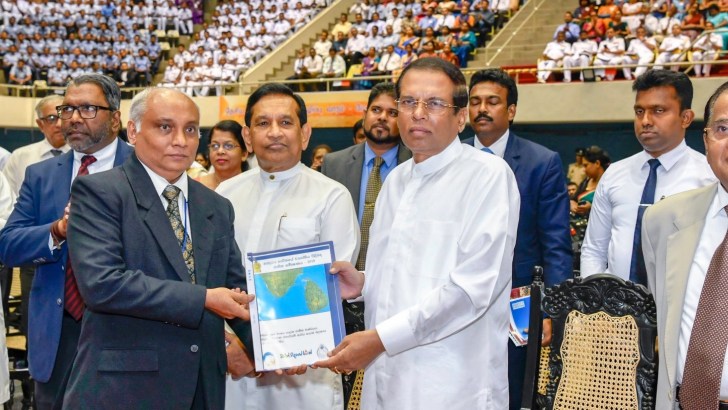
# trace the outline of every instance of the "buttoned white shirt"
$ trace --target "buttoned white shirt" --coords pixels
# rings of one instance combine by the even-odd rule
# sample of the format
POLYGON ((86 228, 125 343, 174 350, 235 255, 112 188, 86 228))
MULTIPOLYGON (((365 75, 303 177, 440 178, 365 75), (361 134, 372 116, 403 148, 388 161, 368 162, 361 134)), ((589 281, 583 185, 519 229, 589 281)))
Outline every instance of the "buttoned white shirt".
MULTIPOLYGON (((221 183, 215 191, 232 201, 236 217, 234 225, 236 241, 244 257, 250 252, 258 252, 329 241, 333 242, 337 260, 355 261, 358 255, 359 241, 359 229, 352 199, 347 189, 343 185, 299 163, 292 168, 281 172, 269 173, 258 167, 221 183)), ((228 377, 226 387, 226 409, 305 409, 338 410, 344 409, 341 376, 326 369, 308 369, 304 375, 294 376, 281 376, 269 374, 262 378, 245 378, 235 381, 228 377)))
POLYGON ((463 410, 508 408, 507 354, 508 302, 511 285, 511 274, 520 200, 515 178, 505 161, 462 144, 456 136, 443 151, 417 164, 411 158, 393 170, 384 183, 377 200, 370 236, 363 293, 366 328, 377 330, 386 352, 380 355, 368 366, 364 375, 362 409, 406 410, 433 409, 463 410))
MULTIPOLYGON (((689 273, 683 306, 678 344, 677 376, 676 380, 681 384, 691 334, 704 281, 713 255, 728 231, 728 216, 724 209, 728 204, 728 192, 720 185, 708 211, 705 222, 689 273)), ((728 354, 724 359, 720 389, 720 399, 728 399, 728 354)), ((725 314, 725 312, 716 312, 716 314, 725 314)))
MULTIPOLYGON (((595 193, 581 255, 581 273, 583 277, 598 273, 611 273, 625 280, 629 279, 633 243, 638 209, 649 171, 648 160, 653 158, 646 151, 641 152, 610 165, 599 181, 595 193)), ((690 148, 682 141, 676 148, 658 157, 661 165, 657 169, 657 181, 655 195, 655 202, 665 197, 713 183, 716 179, 704 155, 690 148)))

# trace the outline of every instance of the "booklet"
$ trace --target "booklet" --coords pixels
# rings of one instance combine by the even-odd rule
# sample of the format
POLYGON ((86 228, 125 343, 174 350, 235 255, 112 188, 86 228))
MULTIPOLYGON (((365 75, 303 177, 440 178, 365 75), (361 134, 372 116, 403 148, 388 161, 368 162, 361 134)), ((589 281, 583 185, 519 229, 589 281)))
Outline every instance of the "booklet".
POLYGON ((341 298, 337 278, 329 273, 331 263, 335 260, 333 242, 321 243, 259 253, 247 253, 246 272, 249 292, 257 297, 250 305, 250 312, 254 349, 255 367, 257 371, 268 371, 310 364, 328 357, 327 353, 340 343, 345 335, 341 298))
POLYGON ((509 336, 515 346, 523 346, 527 345, 528 339, 528 335, 527 331, 529 326, 530 308, 530 286, 525 286, 511 289, 510 302, 510 317, 509 336))

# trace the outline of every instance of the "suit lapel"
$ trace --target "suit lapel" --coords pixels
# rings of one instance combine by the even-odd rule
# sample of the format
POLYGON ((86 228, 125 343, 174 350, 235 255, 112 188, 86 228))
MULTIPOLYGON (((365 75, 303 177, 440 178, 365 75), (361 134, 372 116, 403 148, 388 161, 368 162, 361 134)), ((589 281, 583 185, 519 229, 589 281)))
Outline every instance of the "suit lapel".
POLYGON ((206 284, 208 270, 212 251, 211 246, 213 238, 211 238, 212 230, 212 219, 214 215, 213 211, 209 204, 205 204, 203 189, 207 189, 202 186, 190 178, 188 182, 189 192, 188 202, 192 236, 193 236, 192 242, 194 255, 196 280, 198 284, 206 284))
POLYGON ((55 208, 56 213, 59 217, 63 214, 70 197, 70 188, 72 180, 74 150, 70 150, 66 153, 57 157, 56 156, 57 170, 57 179, 52 186, 52 196, 56 209, 55 208))
POLYGON ((406 161, 410 159, 412 156, 411 152, 404 144, 400 143, 398 148, 397 165, 401 164, 406 161))
POLYGON ((516 174, 519 166, 519 160, 521 156, 519 146, 520 145, 519 138, 514 133, 510 132, 505 151, 504 152, 504 160, 507 162, 514 174, 516 174))
MULTIPOLYGON (((706 189, 697 196, 691 198, 690 204, 682 208, 686 211, 676 217, 673 223, 676 232, 668 237, 666 245, 667 255, 666 254, 665 301, 668 310, 665 321, 665 342, 660 344, 664 351, 668 377, 676 376, 677 362, 677 352, 684 301, 689 273, 705 222, 705 218, 716 191, 717 183, 710 189, 706 189)), ((674 386, 677 380, 669 380, 670 386, 674 386)))
POLYGON ((114 160, 114 168, 122 165, 133 151, 133 148, 121 139, 117 138, 118 142, 114 160))
POLYGON ((364 154, 364 143, 356 145, 356 148, 346 162, 344 171, 347 175, 346 186, 352 195, 353 202, 358 213, 358 210, 360 199, 360 192, 364 154))
POLYGON ((171 225, 157 193, 149 176, 135 155, 133 155, 132 160, 124 164, 122 168, 134 193, 141 218, 160 247, 163 253, 179 277, 182 281, 189 282, 190 278, 183 258, 180 246, 172 230, 171 225))

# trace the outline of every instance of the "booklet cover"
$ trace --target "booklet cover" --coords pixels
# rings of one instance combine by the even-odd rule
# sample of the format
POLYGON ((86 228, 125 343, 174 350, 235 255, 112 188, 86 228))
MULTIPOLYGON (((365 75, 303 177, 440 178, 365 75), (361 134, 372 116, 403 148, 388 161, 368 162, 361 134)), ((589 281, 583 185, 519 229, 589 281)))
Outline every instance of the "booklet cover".
POLYGON ((337 277, 328 273, 331 263, 335 260, 333 242, 325 242, 310 245, 258 253, 247 253, 246 272, 249 292, 257 297, 250 305, 250 310, 255 362, 256 371, 268 371, 302 365, 308 365, 327 357, 327 353, 340 343, 345 334, 341 299, 337 277))
POLYGON ((528 341, 528 335, 527 330, 529 325, 530 307, 530 286, 525 286, 511 289, 510 308, 510 320, 509 335, 513 343, 517 346, 525 346, 528 341))

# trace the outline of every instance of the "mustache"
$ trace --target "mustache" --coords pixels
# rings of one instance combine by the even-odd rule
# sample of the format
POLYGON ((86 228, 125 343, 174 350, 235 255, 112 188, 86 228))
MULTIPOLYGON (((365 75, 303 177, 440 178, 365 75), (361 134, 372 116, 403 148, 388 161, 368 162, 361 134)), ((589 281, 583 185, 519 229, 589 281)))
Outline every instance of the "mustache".
POLYGON ((475 117, 474 122, 476 122, 480 120, 481 119, 485 119, 492 122, 493 120, 493 118, 487 114, 482 112, 475 117))

